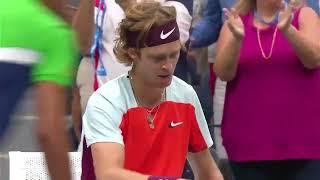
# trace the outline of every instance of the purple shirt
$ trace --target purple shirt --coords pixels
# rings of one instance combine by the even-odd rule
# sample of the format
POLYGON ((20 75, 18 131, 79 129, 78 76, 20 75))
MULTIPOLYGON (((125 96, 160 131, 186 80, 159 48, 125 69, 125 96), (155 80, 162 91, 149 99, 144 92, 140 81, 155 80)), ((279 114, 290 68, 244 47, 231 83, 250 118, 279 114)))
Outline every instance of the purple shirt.
MULTIPOLYGON (((282 32, 278 31, 276 38, 272 57, 268 60, 263 59, 259 46, 257 38, 257 30, 253 25, 253 14, 252 12, 242 18, 245 26, 245 31, 246 35, 243 40, 238 65, 237 74, 234 80, 228 82, 226 96, 222 129, 223 143, 227 151, 230 160, 241 162, 247 161, 268 160, 299 159, 320 159, 320 70, 309 70, 304 67, 293 48, 289 43, 282 32)), ((270 27, 260 31, 261 43, 267 56, 270 50, 273 34, 276 27, 270 27)), ((298 16, 300 11, 296 11, 292 24, 299 30, 298 16)))

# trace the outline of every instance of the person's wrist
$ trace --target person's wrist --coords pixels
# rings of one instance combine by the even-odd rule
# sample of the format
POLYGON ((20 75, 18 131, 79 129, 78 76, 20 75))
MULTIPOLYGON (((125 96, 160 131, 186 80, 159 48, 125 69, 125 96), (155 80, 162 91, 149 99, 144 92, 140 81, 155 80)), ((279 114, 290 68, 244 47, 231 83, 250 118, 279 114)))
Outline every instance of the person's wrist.
POLYGON ((294 29, 294 28, 290 23, 287 27, 279 28, 282 33, 286 36, 287 36, 287 37, 291 35, 294 29))
POLYGON ((161 176, 150 176, 149 175, 148 180, 178 180, 181 178, 175 177, 161 176))
POLYGON ((241 42, 244 37, 244 35, 236 33, 237 32, 231 31, 232 33, 232 40, 234 41, 241 42))
POLYGON ((243 36, 239 36, 233 35, 231 40, 232 42, 237 44, 241 44, 242 41, 244 37, 243 36))
POLYGON ((243 36, 234 36, 234 37, 237 42, 241 42, 243 38, 243 36))

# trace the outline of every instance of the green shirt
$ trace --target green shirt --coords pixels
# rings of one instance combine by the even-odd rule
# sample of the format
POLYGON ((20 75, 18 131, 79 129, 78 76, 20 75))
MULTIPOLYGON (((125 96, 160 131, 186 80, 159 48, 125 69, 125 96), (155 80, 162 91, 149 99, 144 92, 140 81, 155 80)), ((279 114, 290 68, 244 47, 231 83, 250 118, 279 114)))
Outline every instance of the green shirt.
POLYGON ((39 59, 32 66, 32 78, 33 82, 46 81, 65 86, 71 85, 74 79, 77 62, 77 50, 74 35, 69 26, 61 19, 56 16, 49 10, 41 4, 41 1, 35 0, 0 0, 0 49, 21 48, 30 50, 39 54, 39 59))

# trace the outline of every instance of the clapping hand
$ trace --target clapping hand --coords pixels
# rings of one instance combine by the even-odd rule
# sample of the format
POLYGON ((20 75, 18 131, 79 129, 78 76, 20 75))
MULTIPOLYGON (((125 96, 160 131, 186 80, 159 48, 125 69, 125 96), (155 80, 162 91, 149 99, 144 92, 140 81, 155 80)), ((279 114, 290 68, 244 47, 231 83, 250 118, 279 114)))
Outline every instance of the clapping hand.
POLYGON ((287 5, 285 1, 283 1, 280 10, 281 8, 279 15, 279 20, 277 26, 279 29, 283 31, 287 29, 291 23, 293 19, 293 11, 299 7, 301 3, 297 0, 290 0, 290 1, 287 5))
POLYGON ((234 8, 232 8, 229 10, 225 8, 223 10, 226 18, 226 22, 228 26, 229 29, 232 33, 236 39, 240 39, 240 40, 244 37, 245 33, 244 29, 244 25, 242 21, 242 20, 239 15, 234 8))

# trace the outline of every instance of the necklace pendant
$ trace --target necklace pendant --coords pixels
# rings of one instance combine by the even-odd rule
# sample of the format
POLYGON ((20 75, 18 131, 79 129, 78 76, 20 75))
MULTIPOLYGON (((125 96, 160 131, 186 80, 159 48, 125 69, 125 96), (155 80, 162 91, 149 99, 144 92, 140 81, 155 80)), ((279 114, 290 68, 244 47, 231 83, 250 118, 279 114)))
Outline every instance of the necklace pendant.
POLYGON ((155 127, 153 123, 152 123, 148 125, 151 127, 149 128, 154 129, 155 127))
POLYGON ((147 116, 147 120, 149 125, 151 129, 154 129, 155 126, 154 125, 153 118, 150 112, 149 114, 148 112, 147 116))

